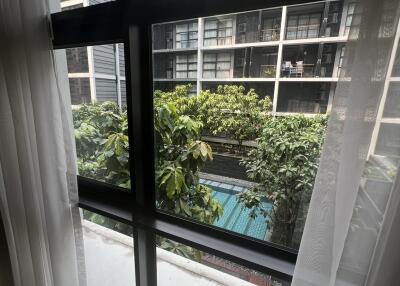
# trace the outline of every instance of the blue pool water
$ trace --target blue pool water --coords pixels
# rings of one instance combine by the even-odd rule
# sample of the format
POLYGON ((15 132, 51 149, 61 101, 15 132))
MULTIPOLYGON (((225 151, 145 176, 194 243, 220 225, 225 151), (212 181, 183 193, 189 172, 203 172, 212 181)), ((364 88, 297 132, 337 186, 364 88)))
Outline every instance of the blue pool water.
MULTIPOLYGON (((237 201, 236 196, 237 192, 242 192, 246 190, 246 188, 229 184, 208 180, 200 179, 201 184, 211 187, 214 191, 212 196, 224 207, 224 213, 222 217, 213 224, 213 225, 258 239, 264 240, 267 229, 267 219, 262 216, 258 216, 254 219, 249 216, 250 210, 244 207, 237 201)), ((262 202, 263 208, 271 208, 271 204, 267 202, 262 202)))

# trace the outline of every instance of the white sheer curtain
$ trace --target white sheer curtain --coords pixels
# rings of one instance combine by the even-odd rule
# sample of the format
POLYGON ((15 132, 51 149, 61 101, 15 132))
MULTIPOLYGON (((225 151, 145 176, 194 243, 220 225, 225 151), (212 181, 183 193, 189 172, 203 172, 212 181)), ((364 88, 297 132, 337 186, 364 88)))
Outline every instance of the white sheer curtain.
POLYGON ((399 218, 399 202, 400 190, 398 182, 398 151, 395 145, 400 143, 400 125, 394 126, 396 133, 394 142, 380 122, 383 107, 381 103, 387 90, 395 52, 394 45, 398 42, 399 0, 364 0, 358 2, 350 31, 349 41, 346 47, 343 69, 337 86, 324 147, 301 243, 292 286, 375 285, 399 285, 399 274, 400 256, 396 242, 400 241, 399 218))
POLYGON ((66 75, 65 53, 63 62, 54 60, 61 57, 52 52, 49 28, 49 6, 46 0, 0 0, 0 209, 5 228, 12 264, 15 286, 29 285, 36 286, 81 286, 85 284, 83 261, 81 257, 80 221, 78 209, 73 206, 77 198, 75 153, 68 87, 65 82, 58 83, 56 74, 66 75))

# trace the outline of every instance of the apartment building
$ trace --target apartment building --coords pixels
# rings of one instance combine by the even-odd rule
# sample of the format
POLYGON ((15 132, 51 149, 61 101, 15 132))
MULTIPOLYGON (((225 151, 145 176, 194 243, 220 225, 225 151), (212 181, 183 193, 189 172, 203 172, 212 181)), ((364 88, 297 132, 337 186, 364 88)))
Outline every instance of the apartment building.
POLYGON ((348 1, 322 1, 303 5, 285 6, 272 9, 261 10, 154 25, 153 32, 154 78, 155 89, 172 90, 176 85, 191 84, 193 95, 204 89, 215 90, 219 84, 239 84, 249 88, 254 88, 260 96, 270 96, 273 101, 273 111, 280 113, 327 113, 330 109, 342 61, 343 53, 354 11, 354 4, 348 1))
MULTIPOLYGON (((124 45, 121 43, 117 44, 113 44, 94 46, 71 48, 66 49, 68 73, 71 97, 71 101, 73 105, 91 102, 100 102, 111 101, 115 102, 121 107, 126 106, 125 62, 124 53, 124 45)), ((111 0, 63 0, 61 6, 63 11, 84 7, 110 1, 111 0)))
MULTIPOLYGON (((343 53, 354 11, 354 2, 340 1, 323 1, 300 5, 287 6, 241 13, 202 18, 154 25, 153 32, 154 88, 166 91, 172 90, 178 85, 191 84, 191 94, 197 94, 203 89, 215 90, 220 84, 236 84, 255 89, 261 97, 270 96, 273 102, 273 113, 326 113, 330 110, 341 65, 343 53)), ((67 49, 67 57, 72 103, 115 101, 122 107, 126 103, 124 56, 123 43, 97 46, 67 49)), ((63 10, 92 5, 106 0, 67 0, 62 2, 63 10)))

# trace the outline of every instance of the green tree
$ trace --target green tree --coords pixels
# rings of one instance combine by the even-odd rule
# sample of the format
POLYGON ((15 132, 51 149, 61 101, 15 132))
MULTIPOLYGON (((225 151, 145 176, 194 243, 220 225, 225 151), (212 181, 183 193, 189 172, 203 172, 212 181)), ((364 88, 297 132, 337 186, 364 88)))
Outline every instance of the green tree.
POLYGON ((257 147, 249 152, 247 157, 242 160, 247 170, 248 177, 259 184, 255 187, 238 195, 239 201, 252 210, 252 215, 261 214, 270 219, 271 241, 284 245, 291 246, 293 234, 300 204, 310 200, 312 190, 317 170, 326 127, 326 119, 322 117, 307 118, 301 115, 271 118, 265 122, 261 137, 257 141, 257 147), (272 204, 272 209, 264 209, 261 203, 264 198, 272 204))
POLYGON ((155 91, 155 101, 157 106, 167 103, 173 103, 177 108, 177 112, 183 115, 187 115, 201 122, 204 125, 203 132, 217 136, 223 136, 237 141, 240 147, 244 140, 254 140, 260 135, 263 123, 266 119, 271 108, 271 101, 269 97, 261 99, 252 88, 246 94, 244 86, 228 85, 218 86, 216 94, 207 90, 203 91, 197 96, 189 96, 188 92, 190 88, 190 86, 177 86, 174 92, 167 92, 155 91))
POLYGON ((113 184, 117 185, 121 187, 130 188, 129 163, 129 148, 127 122, 127 116, 126 111, 120 110, 116 104, 111 102, 107 102, 100 104, 95 104, 83 105, 77 109, 73 110, 73 114, 77 154, 78 160, 78 170, 80 175, 113 184))
POLYGON ((188 116, 178 114, 173 104, 169 104, 156 108, 155 113, 156 163, 156 169, 157 201, 158 207, 164 210, 173 212, 177 214, 193 218, 211 224, 222 215, 223 209, 221 205, 212 198, 212 189, 203 185, 199 184, 199 171, 201 166, 207 161, 212 160, 212 151, 210 146, 206 143, 200 140, 201 123, 192 119, 188 116))
MULTIPOLYGON (((160 208, 184 216, 194 218, 203 222, 211 224, 223 214, 223 207, 212 198, 212 189, 199 184, 199 168, 207 161, 212 159, 212 151, 209 145, 199 140, 202 124, 192 119, 188 116, 178 114, 174 105, 161 105, 155 109, 156 151, 156 181, 158 198, 157 203, 160 208)), ((80 175, 123 187, 130 188, 128 131, 127 116, 126 111, 121 111, 115 103, 106 102, 101 104, 93 104, 83 105, 73 111, 76 144, 78 159, 78 169, 80 175)), ((85 218, 119 231, 123 230, 125 234, 130 234, 129 228, 125 228, 120 224, 101 216, 85 211, 85 218)))

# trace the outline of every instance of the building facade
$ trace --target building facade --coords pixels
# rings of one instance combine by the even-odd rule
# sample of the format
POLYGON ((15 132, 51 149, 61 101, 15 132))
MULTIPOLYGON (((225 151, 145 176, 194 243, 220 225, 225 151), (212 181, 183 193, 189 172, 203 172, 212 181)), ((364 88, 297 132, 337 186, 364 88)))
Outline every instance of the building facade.
MULTIPOLYGON (((254 89, 261 97, 269 96, 273 103, 273 113, 326 113, 330 110, 354 9, 354 4, 349 0, 343 1, 322 1, 301 5, 287 6, 212 17, 208 17, 176 22, 157 24, 153 26, 153 52, 154 88, 165 91, 173 90, 177 85, 191 84, 191 94, 197 94, 203 89, 215 90, 220 84, 235 84, 254 89)), ((113 100, 123 107, 126 101, 124 57, 123 44, 107 45, 67 49, 68 70, 73 104, 87 102, 113 100)), ((67 0, 62 2, 63 10, 96 4, 99 0, 67 0)))
MULTIPOLYGON (((66 49, 69 82, 71 97, 71 104, 78 105, 83 103, 111 101, 115 102, 121 107, 126 106, 125 64, 124 53, 124 45, 121 43, 117 44, 113 44, 94 46, 71 48, 66 49)), ((109 2, 109 0, 66 0, 61 2, 61 6, 63 11, 97 4, 105 2, 109 2)))
POLYGON ((349 1, 323 1, 301 5, 287 6, 262 10, 153 25, 154 89, 171 90, 181 84, 191 84, 193 95, 204 89, 215 90, 219 84, 236 84, 255 89, 260 96, 270 96, 273 102, 273 112, 282 113, 324 113, 329 112, 336 85, 355 5, 349 1))

